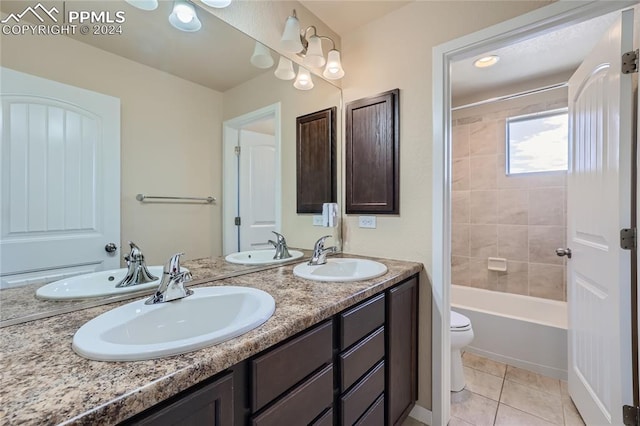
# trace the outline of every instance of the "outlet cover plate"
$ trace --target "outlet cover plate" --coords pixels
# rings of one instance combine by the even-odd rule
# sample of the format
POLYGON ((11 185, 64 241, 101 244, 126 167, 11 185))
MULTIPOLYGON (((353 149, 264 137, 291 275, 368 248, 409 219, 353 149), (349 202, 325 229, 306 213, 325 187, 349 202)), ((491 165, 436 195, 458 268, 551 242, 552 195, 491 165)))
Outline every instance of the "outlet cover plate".
POLYGON ((375 229, 376 227, 376 216, 360 216, 358 217, 359 221, 359 227, 362 228, 368 228, 375 229))

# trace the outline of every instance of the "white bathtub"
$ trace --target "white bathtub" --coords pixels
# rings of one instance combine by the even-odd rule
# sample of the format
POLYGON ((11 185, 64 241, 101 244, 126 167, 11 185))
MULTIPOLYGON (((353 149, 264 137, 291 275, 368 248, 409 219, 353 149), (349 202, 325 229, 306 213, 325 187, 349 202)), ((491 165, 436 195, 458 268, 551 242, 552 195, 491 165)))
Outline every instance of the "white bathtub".
POLYGON ((567 380, 567 303, 533 297, 491 291, 462 286, 452 285, 451 300, 452 309, 470 318, 475 337, 473 342, 465 350, 492 359, 552 377, 567 380))

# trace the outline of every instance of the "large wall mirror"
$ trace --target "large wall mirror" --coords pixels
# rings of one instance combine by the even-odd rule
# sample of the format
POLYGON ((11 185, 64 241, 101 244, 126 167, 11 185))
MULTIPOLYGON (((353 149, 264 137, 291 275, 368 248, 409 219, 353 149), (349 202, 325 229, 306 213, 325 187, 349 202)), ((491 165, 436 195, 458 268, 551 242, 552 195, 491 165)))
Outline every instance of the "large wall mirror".
MULTIPOLYGON (((104 34, 103 27, 88 26, 88 33, 78 25, 74 34, 40 34, 29 31, 1 34, 0 66, 6 69, 113 98, 119 101, 119 154, 112 171, 109 165, 92 165, 115 173, 120 205, 114 216, 119 224, 118 241, 97 240, 92 248, 77 251, 103 251, 106 244, 114 241, 118 249, 111 255, 119 267, 123 267, 122 257, 129 252, 128 241, 133 241, 142 249, 148 265, 162 265, 173 253, 184 252, 185 263, 204 258, 213 259, 220 267, 211 279, 256 270, 242 265, 226 270, 222 256, 231 252, 264 246, 272 229, 284 234, 291 248, 310 249, 318 238, 331 233, 338 240, 340 230, 314 226, 312 214, 296 214, 296 117, 331 107, 338 107, 337 119, 341 118, 342 90, 313 74, 314 88, 303 91, 273 75, 280 55, 269 50, 274 63, 270 68, 258 68, 250 62, 257 42, 194 3, 202 28, 194 33, 173 29, 168 20, 174 2, 161 0, 158 9, 146 12, 121 1, 41 1, 43 8, 60 11, 83 10, 110 13, 113 18, 117 11, 123 11, 122 33, 104 34), (273 161, 259 155, 251 159, 255 170, 244 170, 234 152, 234 145, 241 145, 242 157, 246 140, 260 140, 263 134, 275 139, 273 161), (216 198, 216 202, 143 200, 136 199, 137 195, 216 198), (252 178, 263 185, 251 196, 236 193, 252 178), (264 228, 251 240, 244 239, 243 225, 264 228), (257 209, 267 206, 275 211, 275 218, 257 209), (231 224, 240 208, 241 228, 231 224)), ((29 231, 29 220, 41 222, 41 244, 30 245, 24 255, 47 260, 49 268, 64 270, 67 265, 45 243, 54 223, 65 223, 65 214, 76 215, 79 221, 109 221, 101 214, 109 205, 88 213, 79 200, 69 200, 63 189, 50 189, 56 174, 84 173, 86 158, 80 149, 79 155, 39 160, 27 150, 19 155, 9 145, 5 126, 2 136, 2 250, 7 251, 7 243, 21 239, 6 233, 10 217, 24 216, 23 228, 29 231), (43 169, 39 183, 25 183, 21 202, 11 202, 12 185, 19 173, 7 174, 6 163, 22 161, 26 167, 43 169), (43 189, 51 193, 44 205, 33 204, 43 189)), ((67 302, 41 301, 33 295, 43 281, 13 280, 21 285, 6 285, 14 265, 0 264, 3 285, 0 294, 0 323, 49 312, 62 312, 97 304, 96 300, 67 302)), ((30 2, 2 1, 2 20, 13 13, 20 14, 30 2)), ((4 100, 13 88, 3 86, 3 121, 7 116, 4 100)), ((336 125, 339 154, 341 123, 336 125)), ((24 13, 20 20, 37 19, 24 13)), ((114 301, 106 298, 101 303, 114 301)))

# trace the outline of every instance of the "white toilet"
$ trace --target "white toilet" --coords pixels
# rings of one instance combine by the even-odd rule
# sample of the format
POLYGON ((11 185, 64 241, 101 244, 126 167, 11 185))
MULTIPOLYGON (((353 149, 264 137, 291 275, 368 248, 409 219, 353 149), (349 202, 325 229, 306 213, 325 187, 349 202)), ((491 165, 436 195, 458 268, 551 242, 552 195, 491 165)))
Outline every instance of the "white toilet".
POLYGON ((457 392, 463 390, 465 386, 465 382, 464 373, 461 355, 461 349, 471 343, 474 337, 471 322, 467 317, 457 312, 451 311, 451 322, 450 326, 451 336, 451 390, 457 392))

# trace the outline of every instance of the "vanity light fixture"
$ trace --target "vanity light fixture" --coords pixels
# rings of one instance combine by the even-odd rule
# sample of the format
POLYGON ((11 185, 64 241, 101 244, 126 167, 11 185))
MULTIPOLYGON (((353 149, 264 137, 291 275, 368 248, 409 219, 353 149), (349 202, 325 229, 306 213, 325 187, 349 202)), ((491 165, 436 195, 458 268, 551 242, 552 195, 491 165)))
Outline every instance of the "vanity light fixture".
POLYGON ((124 0, 128 3, 132 6, 133 6, 139 9, 147 11, 151 11, 157 9, 158 5, 158 0, 124 0))
POLYGON ((490 67, 494 65, 499 61, 500 57, 497 55, 488 55, 478 59, 474 62, 474 66, 477 68, 485 68, 490 67))
POLYGON ((172 12, 169 17, 170 24, 177 29, 188 32, 194 32, 199 30, 202 25, 197 16, 194 5, 185 0, 175 0, 172 12))
POLYGON ((314 86, 309 70, 300 66, 298 69, 298 73, 296 79, 294 83, 294 87, 300 90, 311 90, 314 86))
POLYGON ((285 57, 281 56, 280 57, 277 67, 273 74, 278 78, 282 80, 293 80, 296 76, 295 72, 293 68, 293 64, 291 60, 285 57))
POLYGON ((208 6, 216 8, 224 8, 228 6, 229 6, 232 1, 233 0, 202 0, 202 4, 203 3, 208 6))
POLYGON ((270 49, 261 43, 256 41, 253 54, 250 59, 251 63, 258 68, 265 69, 272 67, 274 63, 274 61, 271 55, 270 49))
POLYGON ((318 68, 326 65, 323 74, 325 78, 333 80, 341 78, 345 75, 341 63, 340 53, 335 47, 335 43, 330 37, 317 34, 317 30, 315 26, 310 26, 303 30, 300 29, 300 24, 294 8, 292 15, 287 18, 281 40, 281 46, 283 50, 289 53, 295 53, 302 57, 305 65, 318 68), (324 53, 322 49, 322 40, 328 40, 331 44, 331 49, 328 55, 328 60, 324 58, 324 53), (313 33, 308 36, 309 32, 313 33))

